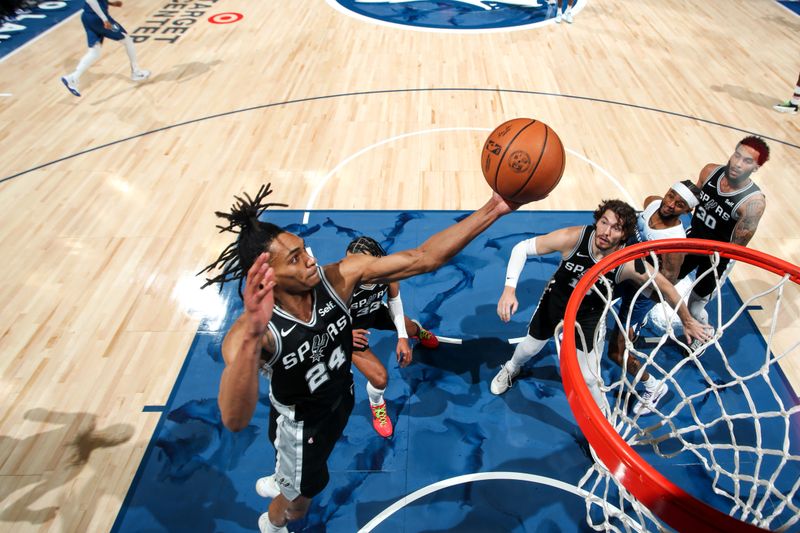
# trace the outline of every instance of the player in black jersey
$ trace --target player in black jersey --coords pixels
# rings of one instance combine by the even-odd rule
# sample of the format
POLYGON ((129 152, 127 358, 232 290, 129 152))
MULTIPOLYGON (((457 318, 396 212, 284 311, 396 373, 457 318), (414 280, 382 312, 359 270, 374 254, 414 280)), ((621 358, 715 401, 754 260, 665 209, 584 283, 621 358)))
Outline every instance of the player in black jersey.
MULTIPOLYGON (((408 342, 409 333, 427 348, 436 348, 439 340, 417 322, 405 316, 398 281, 387 284, 363 284, 358 286, 353 293, 350 305, 350 312, 353 322, 353 364, 367 379, 367 392, 373 417, 373 427, 380 436, 387 438, 393 434, 393 423, 388 415, 384 394, 388 381, 388 374, 385 367, 370 348, 368 339, 369 329, 376 329, 397 331, 398 339, 396 350, 397 360, 401 367, 407 366, 412 360, 412 352, 408 342), (388 301, 383 300, 388 294, 388 301)), ((354 238, 348 245, 346 255, 365 254, 375 257, 382 257, 388 254, 374 238, 366 236, 354 238)))
POLYGON ((226 366, 221 376, 218 402, 223 423, 231 430, 238 431, 248 426, 258 401, 259 369, 270 375, 270 435, 276 450, 275 480, 280 492, 273 498, 268 511, 258 519, 261 532, 286 532, 286 522, 304 517, 313 496, 324 490, 329 478, 326 461, 343 431, 353 406, 352 375, 350 371, 353 344, 351 320, 347 304, 358 285, 394 282, 438 269, 500 217, 519 207, 494 194, 485 205, 457 223, 433 235, 418 247, 379 257, 362 254, 352 254, 335 263, 319 267, 300 237, 257 218, 270 204, 264 201, 271 191, 265 185, 255 197, 237 197, 230 213, 216 212, 229 223, 220 229, 239 235, 203 273, 220 268, 222 272, 207 281, 206 285, 237 280, 244 302, 244 311, 227 332, 221 347, 226 366))
MULTIPOLYGON (((761 137, 749 136, 741 140, 726 165, 710 163, 705 166, 700 173, 697 185, 701 190, 699 206, 695 210, 687 233, 688 237, 732 243, 747 246, 754 235, 766 205, 765 196, 750 177, 769 159, 769 147, 761 137)), ((695 318, 704 324, 708 324, 708 315, 705 308, 716 286, 715 276, 707 274, 693 289, 688 300, 689 310, 695 318)), ((698 276, 712 268, 710 256, 686 255, 678 278, 684 278, 696 269, 698 276)), ((731 261, 722 257, 716 269, 717 276, 722 280, 731 261)))
MULTIPOLYGON (((604 257, 622 248, 635 230, 636 214, 634 208, 619 200, 606 200, 594 212, 595 225, 591 226, 573 226, 520 242, 513 249, 507 269, 505 288, 499 300, 497 311, 503 321, 508 322, 518 307, 516 284, 527 257, 559 252, 562 258, 559 266, 547 285, 529 324, 527 335, 516 347, 511 359, 502 366, 490 385, 491 392, 499 395, 507 391, 523 365, 542 350, 563 318, 568 301, 581 276, 604 257)), ((577 321, 588 344, 583 351, 578 345, 578 359, 588 387, 598 405, 604 410, 605 403, 600 387, 599 361, 602 347, 595 345, 598 329, 606 305, 600 295, 589 291, 578 310, 577 321)), ((604 275, 611 286, 628 280, 641 284, 649 280, 643 263, 639 261, 640 269, 630 262, 619 266, 604 275)), ((693 319, 683 304, 677 309, 688 340, 707 337, 702 325, 693 319)), ((656 274, 655 282, 670 304, 674 305, 681 300, 673 285, 660 274, 656 274)))

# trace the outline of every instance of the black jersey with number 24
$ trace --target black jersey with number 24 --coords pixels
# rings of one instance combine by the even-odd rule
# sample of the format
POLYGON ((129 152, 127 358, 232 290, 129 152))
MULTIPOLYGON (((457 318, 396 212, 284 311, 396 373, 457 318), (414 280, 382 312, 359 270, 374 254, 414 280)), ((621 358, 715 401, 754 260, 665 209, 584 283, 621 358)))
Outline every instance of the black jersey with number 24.
POLYGON ((270 377, 270 398, 273 405, 281 414, 293 420, 307 421, 326 417, 341 402, 343 395, 350 394, 353 382, 351 370, 352 352, 352 324, 348 309, 336 293, 326 278, 322 268, 318 267, 321 281, 312 289, 313 307, 310 322, 304 322, 275 305, 269 328, 275 340, 276 349, 274 354, 262 353, 262 370, 270 377))

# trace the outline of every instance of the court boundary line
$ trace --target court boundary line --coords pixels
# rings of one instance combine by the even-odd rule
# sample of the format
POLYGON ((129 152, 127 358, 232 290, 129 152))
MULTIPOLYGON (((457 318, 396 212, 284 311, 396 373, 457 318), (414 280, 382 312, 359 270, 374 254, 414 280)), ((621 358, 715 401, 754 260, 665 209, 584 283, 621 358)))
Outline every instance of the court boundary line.
POLYGON ((0 179, 0 184, 46 167, 102 149, 150 135, 196 123, 246 112, 282 106, 337 98, 409 93, 444 92, 484 92, 556 97, 600 103, 659 113, 674 117, 686 119, 751 135, 757 135, 767 140, 800 150, 800 145, 741 128, 681 113, 641 105, 606 99, 542 91, 532 91, 516 89, 443 87, 441 88, 424 88, 388 89, 342 93, 309 97, 258 105, 209 115, 165 126, 85 149, 30 168, 0 179))
MULTIPOLYGON (((358 530, 358 533, 368 533, 396 512, 417 500, 440 490, 466 483, 489 480, 503 480, 522 481, 544 485, 559 489, 584 499, 590 498, 592 494, 574 485, 548 477, 518 472, 498 471, 467 474, 442 480, 421 488, 402 498, 391 505, 372 519, 364 526, 358 530)), ((611 504, 607 504, 609 508, 621 514, 620 510, 611 504)))

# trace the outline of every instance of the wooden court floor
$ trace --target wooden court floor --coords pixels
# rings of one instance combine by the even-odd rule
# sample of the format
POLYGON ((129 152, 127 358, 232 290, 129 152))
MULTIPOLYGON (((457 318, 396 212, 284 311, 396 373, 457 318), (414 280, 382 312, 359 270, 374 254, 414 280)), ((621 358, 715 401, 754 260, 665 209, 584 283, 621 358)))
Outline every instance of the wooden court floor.
MULTIPOLYGON (((214 210, 227 209, 234 195, 271 181, 276 199, 298 209, 474 209, 490 194, 477 164, 486 132, 505 120, 522 116, 543 120, 558 132, 569 152, 564 180, 548 199, 524 209, 591 210, 602 198, 619 197, 639 205, 645 196, 662 193, 677 179, 695 178, 706 162, 725 163, 739 139, 752 132, 768 138, 772 158, 754 177, 767 195, 768 208, 751 246, 800 265, 797 179, 800 174, 800 117, 773 113, 771 105, 789 96, 800 69, 800 18, 772 0, 711 0, 707 2, 586 0, 572 25, 550 23, 521 31, 468 34, 422 32, 376 25, 344 15, 321 0, 268 1, 220 0, 207 13, 240 12, 245 18, 234 24, 214 25, 201 18, 174 42, 147 40, 136 45, 142 66, 154 72, 150 81, 132 84, 123 47, 108 42, 102 58, 81 78, 82 98, 72 97, 59 82, 85 52, 85 36, 75 16, 0 64, 0 175, 0 254, 5 268, 0 291, 0 529, 12 531, 107 531, 115 518, 160 414, 144 407, 164 405, 201 318, 214 314, 214 299, 200 291, 195 273, 215 258, 229 238, 216 234, 214 210)), ((166 5, 162 0, 140 0, 114 12, 130 31, 145 24, 166 5)), ((777 341, 787 348, 798 341, 800 301, 796 290, 787 296, 777 341)), ((761 290, 765 282, 753 268, 732 273, 733 284, 744 298, 761 290)), ((796 385, 800 381, 797 355, 783 366, 796 385)), ((753 312, 756 322, 768 328, 767 313, 753 312)))

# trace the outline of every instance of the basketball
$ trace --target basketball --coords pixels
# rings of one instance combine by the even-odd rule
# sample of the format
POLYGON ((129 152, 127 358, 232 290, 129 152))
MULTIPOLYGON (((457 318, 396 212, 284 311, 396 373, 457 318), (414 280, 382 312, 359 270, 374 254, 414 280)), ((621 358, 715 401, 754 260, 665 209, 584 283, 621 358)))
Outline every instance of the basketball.
POLYGON ((543 199, 556 187, 562 176, 565 165, 565 153, 561 140, 554 130, 541 121, 527 118, 516 118, 503 123, 490 134, 483 147, 481 157, 481 166, 483 174, 490 187, 506 200, 518 203, 525 203, 543 199))

